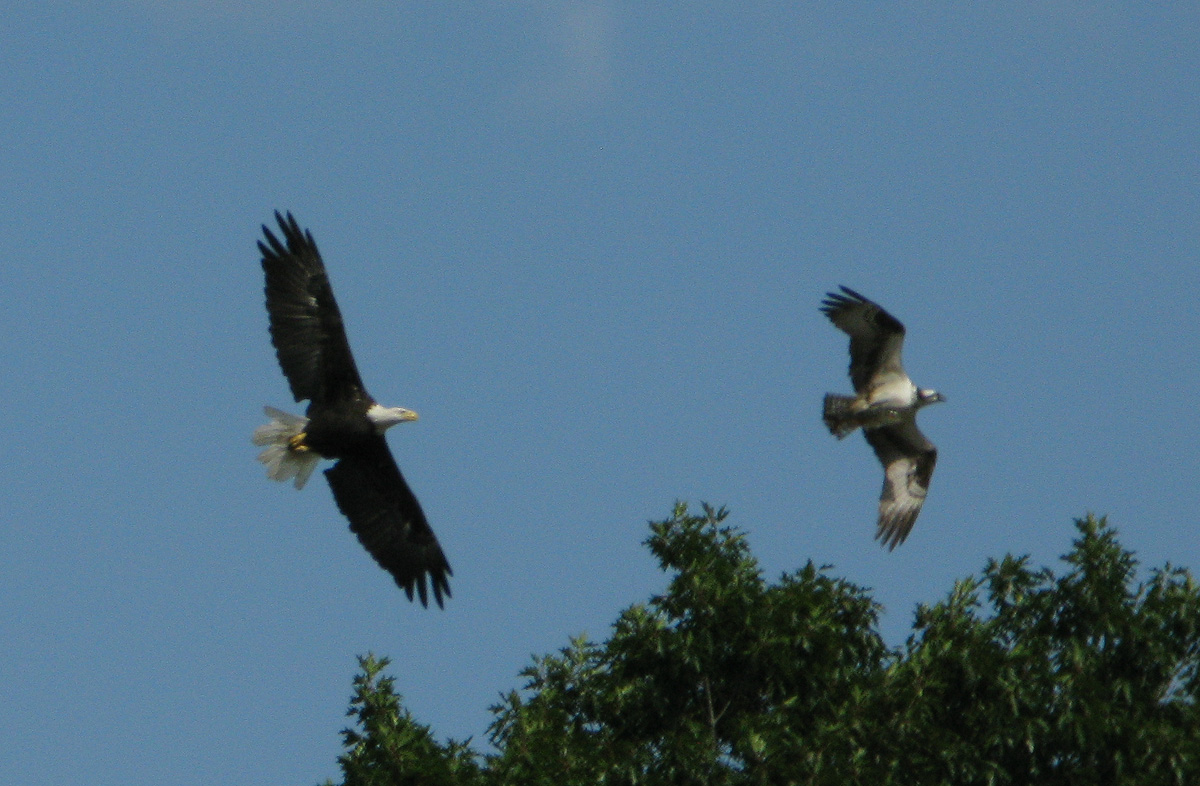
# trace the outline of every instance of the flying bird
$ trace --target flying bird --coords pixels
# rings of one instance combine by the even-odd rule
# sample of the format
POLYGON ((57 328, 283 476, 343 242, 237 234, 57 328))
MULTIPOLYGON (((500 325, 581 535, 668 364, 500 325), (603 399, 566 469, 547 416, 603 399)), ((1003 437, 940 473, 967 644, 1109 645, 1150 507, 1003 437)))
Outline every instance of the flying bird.
POLYGON ((904 541, 911 530, 924 502, 937 458, 937 449, 917 428, 914 417, 922 407, 946 400, 937 390, 917 388, 902 368, 901 355, 905 331, 904 325, 877 304, 842 285, 842 294, 829 292, 820 309, 834 325, 850 336, 850 375, 856 396, 829 394, 824 397, 823 419, 830 432, 841 440, 860 427, 884 468, 884 483, 880 499, 876 538, 891 550, 904 541))
POLYGON ((290 212, 285 217, 274 213, 283 237, 282 242, 264 224, 265 241, 258 241, 266 282, 265 290, 270 334, 281 367, 296 401, 309 400, 304 418, 266 406, 270 422, 254 430, 253 443, 266 448, 258 455, 272 481, 294 480, 295 488, 302 488, 322 458, 337 462, 324 471, 337 505, 365 549, 392 576, 411 602, 415 590, 423 607, 428 605, 427 579, 438 607, 451 594, 447 577, 453 573, 418 502, 403 477, 385 441, 384 432, 393 425, 418 419, 416 413, 405 408, 381 406, 367 393, 357 369, 323 261, 310 232, 302 231, 290 212))

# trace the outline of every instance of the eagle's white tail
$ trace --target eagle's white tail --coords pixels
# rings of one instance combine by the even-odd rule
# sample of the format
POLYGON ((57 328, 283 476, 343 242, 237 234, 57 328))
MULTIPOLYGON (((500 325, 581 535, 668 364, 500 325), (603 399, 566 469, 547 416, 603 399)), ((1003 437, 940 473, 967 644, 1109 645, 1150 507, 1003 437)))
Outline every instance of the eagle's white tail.
POLYGON ((255 430, 252 438, 253 444, 266 447, 258 456, 258 460, 266 466, 268 478, 281 482, 294 478, 294 486, 298 489, 303 487, 313 472, 320 459, 319 455, 309 450, 297 450, 292 447, 290 440, 303 432, 308 422, 307 418, 290 414, 268 406, 263 409, 271 421, 255 430))

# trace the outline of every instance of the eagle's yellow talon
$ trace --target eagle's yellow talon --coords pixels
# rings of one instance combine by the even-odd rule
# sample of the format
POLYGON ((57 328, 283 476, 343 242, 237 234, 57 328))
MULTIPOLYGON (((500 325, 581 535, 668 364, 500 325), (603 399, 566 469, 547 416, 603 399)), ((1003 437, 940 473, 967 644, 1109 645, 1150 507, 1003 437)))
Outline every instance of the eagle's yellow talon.
POLYGON ((304 441, 307 435, 304 431, 291 437, 288 442, 290 450, 298 452, 304 452, 311 449, 304 443, 304 441))

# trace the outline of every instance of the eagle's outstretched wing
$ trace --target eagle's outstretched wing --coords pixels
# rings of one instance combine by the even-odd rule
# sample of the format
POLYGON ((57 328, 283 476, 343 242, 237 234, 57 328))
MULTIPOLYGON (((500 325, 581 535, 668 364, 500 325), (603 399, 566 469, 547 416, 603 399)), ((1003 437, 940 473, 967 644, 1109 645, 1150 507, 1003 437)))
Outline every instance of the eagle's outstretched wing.
POLYGON ((283 243, 264 225, 265 241, 258 242, 266 279, 266 305, 269 316, 270 332, 279 362, 296 401, 308 399, 317 405, 366 395, 345 334, 342 318, 333 294, 324 265, 311 234, 301 229, 290 212, 284 217, 277 210, 275 216, 283 236, 283 243))
POLYGON ((841 286, 842 294, 829 292, 820 309, 835 325, 850 336, 850 376, 856 392, 861 393, 881 374, 893 373, 904 376, 901 358, 905 330, 904 325, 878 305, 845 286, 841 286))
POLYGON ((879 505, 879 515, 876 538, 891 550, 904 541, 914 525, 925 499, 937 458, 937 449, 919 430, 913 420, 898 424, 865 430, 864 435, 883 465, 885 477, 879 505))
POLYGON ((428 594, 426 580, 427 575, 437 606, 443 607, 443 596, 450 597, 448 578, 452 571, 418 502, 405 481, 383 437, 378 435, 368 448, 341 459, 325 472, 338 507, 350 522, 350 528, 379 565, 389 572, 411 601, 415 589, 422 604, 427 606, 428 594))

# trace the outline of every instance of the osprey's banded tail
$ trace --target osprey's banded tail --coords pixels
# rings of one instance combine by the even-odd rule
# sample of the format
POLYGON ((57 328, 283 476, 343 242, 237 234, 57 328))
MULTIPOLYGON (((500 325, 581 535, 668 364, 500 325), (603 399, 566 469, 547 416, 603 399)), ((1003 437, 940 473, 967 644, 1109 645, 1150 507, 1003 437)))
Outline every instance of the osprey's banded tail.
POLYGON ((305 485, 321 458, 318 454, 309 450, 298 450, 293 448, 292 440, 303 432, 308 423, 307 418, 290 414, 269 406, 264 409, 271 421, 255 430, 252 438, 253 444, 266 447, 258 456, 258 460, 266 466, 268 478, 281 482, 294 478, 295 488, 300 489, 305 485))
POLYGON ((858 399, 853 396, 838 395, 830 393, 825 395, 824 399, 823 416, 824 423, 833 435, 840 439, 844 438, 855 430, 860 424, 855 416, 853 406, 858 399))

